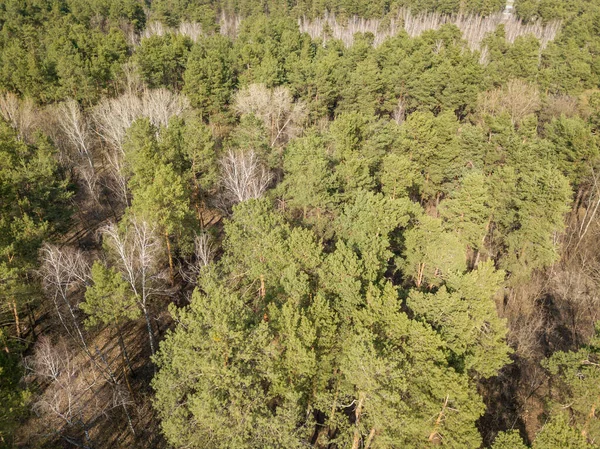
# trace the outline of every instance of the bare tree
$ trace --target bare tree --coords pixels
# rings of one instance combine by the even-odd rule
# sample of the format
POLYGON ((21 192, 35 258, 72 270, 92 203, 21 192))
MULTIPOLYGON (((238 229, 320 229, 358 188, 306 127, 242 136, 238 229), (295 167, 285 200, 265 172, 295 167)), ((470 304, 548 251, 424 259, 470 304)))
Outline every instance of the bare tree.
POLYGON ((164 251, 155 225, 134 217, 127 220, 124 231, 120 231, 116 225, 111 223, 100 230, 106 242, 116 255, 116 264, 123 277, 129 285, 138 305, 143 313, 146 323, 151 353, 155 354, 155 343, 149 307, 152 299, 160 293, 165 291, 164 287, 166 278, 166 274, 160 261, 164 251))
POLYGON ((500 24, 504 25, 507 41, 513 43, 517 37, 532 34, 538 39, 542 50, 556 37, 561 26, 561 21, 552 21, 545 24, 540 20, 535 21, 523 22, 513 15, 506 16, 501 11, 485 16, 466 14, 442 14, 435 12, 414 14, 407 8, 400 8, 396 17, 389 20, 373 19, 367 19, 354 16, 341 21, 337 21, 335 14, 326 14, 322 17, 318 17, 311 20, 304 17, 298 20, 300 31, 308 33, 312 38, 322 38, 324 45, 329 38, 340 40, 348 47, 352 46, 355 34, 369 32, 374 36, 374 45, 378 46, 390 37, 398 35, 401 31, 405 31, 409 36, 414 37, 418 36, 427 30, 435 30, 448 23, 453 23, 460 29, 471 50, 479 49, 482 41, 488 34, 495 31, 500 24))
POLYGON ((56 245, 44 244, 40 251, 41 268, 39 272, 42 279, 42 285, 47 294, 52 297, 57 316, 68 334, 81 344, 85 350, 89 352, 77 315, 79 298, 77 291, 88 283, 90 275, 90 267, 88 261, 80 250, 68 247, 60 248, 56 245))
POLYGON ((125 94, 134 95, 140 94, 144 89, 143 83, 138 66, 135 61, 128 61, 121 66, 121 74, 118 80, 119 90, 125 94))
POLYGON ((30 138, 36 123, 36 109, 32 100, 28 98, 22 100, 15 94, 10 92, 6 92, 0 95, 0 115, 11 127, 17 131, 19 138, 26 141, 30 138))
POLYGON ((145 89, 140 96, 135 93, 125 93, 119 97, 102 101, 93 111, 93 116, 96 127, 96 131, 103 140, 115 149, 122 150, 122 145, 128 128, 140 117, 147 117, 155 126, 166 126, 171 117, 182 114, 189 106, 189 102, 186 97, 165 89, 145 89))
POLYGON ((262 165, 254 151, 236 152, 229 150, 221 161, 221 180, 225 193, 226 199, 233 203, 237 203, 255 198, 259 198, 263 195, 272 179, 270 172, 262 165))
POLYGON ((174 116, 180 115, 189 108, 189 101, 183 96, 165 89, 145 90, 139 95, 133 89, 117 98, 103 100, 95 109, 92 114, 96 132, 105 146, 105 160, 108 165, 112 182, 107 185, 119 196, 124 204, 128 204, 128 198, 127 177, 123 169, 123 145, 128 128, 139 118, 146 117, 156 126, 167 126, 170 119, 174 116))
POLYGON ((162 89, 144 90, 142 97, 142 108, 141 115, 148 118, 156 126, 162 126, 166 127, 172 117, 181 115, 190 107, 189 100, 185 96, 172 92, 168 89, 160 88, 162 89))
POLYGON ((213 243, 211 235, 205 232, 195 236, 195 253, 197 264, 201 267, 207 266, 212 262, 216 249, 213 243))
POLYGON ((97 202, 99 202, 97 184, 98 178, 94 161, 93 147, 94 142, 90 125, 87 119, 82 112, 77 102, 71 99, 59 105, 56 110, 58 123, 63 134, 66 142, 73 155, 73 162, 76 168, 84 182, 92 198, 97 202))
POLYGON ((302 124, 306 118, 306 108, 303 102, 294 102, 291 93, 286 87, 280 86, 270 90, 263 84, 252 84, 236 93, 234 101, 234 109, 241 114, 253 114, 263 122, 270 135, 270 145, 283 144, 300 133, 302 124))
POLYGON ((237 14, 227 14, 223 8, 219 21, 219 30, 220 34, 228 37, 234 39, 238 34, 242 21, 242 17, 237 14))
POLYGON ((85 159, 90 166, 93 167, 93 159, 92 148, 93 142, 89 125, 87 120, 81 111, 78 103, 75 100, 71 99, 60 104, 57 109, 58 115, 58 122, 65 136, 72 147, 80 156, 85 159))
POLYGON ((52 342, 50 337, 42 334, 36 343, 33 357, 28 357, 25 361, 25 368, 39 376, 50 381, 56 381, 64 371, 68 355, 65 342, 62 339, 59 344, 55 346, 52 342))
POLYGON ((394 109, 392 113, 392 117, 395 122, 399 125, 402 124, 405 118, 406 113, 405 108, 404 101, 402 97, 401 96, 398 100, 397 105, 394 109))
POLYGON ((539 110, 541 103, 540 96, 538 88, 534 85, 518 79, 508 81, 507 85, 501 88, 486 92, 480 95, 478 103, 479 111, 483 114, 489 114, 494 115, 504 113, 509 113, 513 125, 518 125, 526 116, 539 110))
POLYGON ((142 106, 142 100, 136 94, 127 93, 116 98, 107 98, 100 102, 93 110, 93 115, 96 131, 102 140, 114 149, 121 151, 123 142, 128 128, 132 125, 135 120, 141 116, 142 106))
POLYGON ((212 262, 216 251, 216 247, 213 242, 213 239, 210 234, 206 232, 203 232, 195 236, 194 243, 195 249, 193 262, 187 265, 187 269, 181 271, 182 277, 188 282, 192 284, 196 284, 202 268, 208 265, 212 262))
POLYGON ((201 24, 197 22, 181 22, 178 28, 166 28, 161 22, 153 21, 148 24, 142 34, 142 39, 148 38, 152 36, 162 36, 168 33, 176 35, 181 35, 190 38, 193 42, 197 42, 199 38, 204 35, 201 24))
POLYGON ((91 444, 89 432, 90 423, 104 411, 104 405, 99 390, 102 383, 102 378, 98 376, 94 366, 79 362, 62 338, 54 345, 48 337, 42 337, 35 346, 34 354, 26 361, 26 365, 30 372, 30 376, 35 376, 41 381, 47 383, 47 387, 33 405, 34 412, 43 418, 46 425, 57 431, 64 426, 81 429, 85 436, 85 446, 90 448, 91 444))

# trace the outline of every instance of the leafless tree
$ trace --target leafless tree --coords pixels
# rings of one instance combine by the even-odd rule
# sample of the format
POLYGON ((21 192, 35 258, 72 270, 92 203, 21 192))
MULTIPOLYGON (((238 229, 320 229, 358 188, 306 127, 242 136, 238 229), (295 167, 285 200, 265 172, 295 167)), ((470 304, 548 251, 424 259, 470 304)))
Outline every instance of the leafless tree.
POLYGON ((131 95, 138 95, 144 90, 144 86, 137 63, 133 61, 129 61, 121 66, 121 73, 118 80, 119 86, 119 91, 131 95))
POLYGON ((398 125, 402 124, 405 118, 405 112, 406 114, 405 108, 404 101, 402 97, 401 96, 398 100, 397 106, 394 109, 392 113, 392 117, 394 120, 398 125))
POLYGON ((540 96, 538 88, 534 85, 518 79, 514 79, 509 81, 505 87, 486 92, 480 95, 478 103, 478 108, 481 113, 494 115, 504 113, 509 113, 513 125, 518 125, 526 116, 539 110, 541 103, 540 96))
POLYGON ((156 126, 162 126, 166 127, 172 117, 182 115, 189 107, 189 100, 185 96, 172 92, 167 89, 162 88, 145 90, 141 98, 142 104, 141 116, 147 117, 156 126))
POLYGON ((93 111, 93 115, 96 131, 99 135, 101 139, 114 149, 121 151, 126 132, 133 122, 141 116, 142 106, 142 101, 140 97, 134 94, 128 93, 116 98, 109 98, 105 99, 98 104, 93 111))
POLYGON ((44 418, 45 424, 57 431, 61 426, 53 423, 57 420, 70 428, 77 428, 83 431, 87 447, 90 447, 89 423, 103 412, 105 408, 99 390, 103 382, 94 367, 77 360, 65 341, 61 339, 55 344, 47 337, 42 337, 35 346, 34 353, 26 362, 30 375, 48 384, 46 388, 33 405, 34 412, 44 418))
POLYGON ((58 115, 58 122, 64 134, 72 148, 93 167, 93 155, 92 150, 93 142, 89 125, 78 104, 75 100, 70 99, 60 104, 57 109, 58 115))
POLYGON ((208 266, 213 259, 216 249, 212 238, 210 234, 205 232, 195 236, 195 255, 197 260, 197 264, 201 267, 208 266))
POLYGON ((153 21, 148 23, 145 28, 141 36, 143 39, 148 38, 154 36, 163 36, 170 31, 164 26, 161 21, 153 21))
POLYGON ((126 282, 128 283, 144 316, 146 323, 151 353, 155 353, 154 333, 152 328, 150 310, 150 303, 153 298, 165 290, 166 273, 161 264, 161 257, 164 253, 156 226, 147 222, 134 217, 127 220, 124 230, 120 231, 116 224, 111 223, 100 230, 106 242, 115 254, 116 264, 126 282))
POLYGON ((227 14, 223 9, 219 21, 219 33, 232 39, 237 37, 242 21, 242 17, 237 14, 227 14))
POLYGON ((181 35, 190 38, 193 42, 197 42, 199 38, 204 35, 201 24, 197 22, 181 22, 178 28, 169 28, 164 26, 161 22, 153 21, 147 25, 141 37, 144 39, 154 36, 163 36, 168 33, 175 35, 181 35))
POLYGON ((458 14, 450 15, 433 12, 427 13, 412 14, 409 8, 401 8, 396 17, 389 20, 373 19, 367 19, 354 16, 342 21, 337 21, 335 14, 326 14, 322 17, 311 19, 304 17, 298 20, 300 31, 308 33, 312 38, 321 37, 324 45, 330 37, 341 41, 348 47, 353 44, 355 34, 369 32, 374 35, 374 45, 378 46, 388 38, 396 35, 403 30, 411 37, 418 36, 427 30, 435 30, 448 23, 453 23, 460 29, 471 50, 479 49, 482 41, 490 32, 494 32, 500 24, 504 25, 507 41, 514 42, 517 37, 532 34, 538 39, 542 50, 557 36, 561 26, 561 21, 553 21, 545 24, 540 20, 524 23, 513 15, 506 16, 501 11, 485 16, 469 14, 458 14))
POLYGON ((50 381, 56 381, 64 371, 67 361, 69 355, 64 340, 61 340, 57 346, 53 344, 50 337, 42 334, 36 343, 33 357, 30 357, 25 360, 25 368, 39 376, 50 381))
POLYGON ((210 234, 206 232, 203 232, 195 236, 194 242, 195 244, 195 248, 194 259, 192 263, 188 264, 187 269, 181 271, 182 277, 188 282, 192 284, 196 283, 202 268, 208 265, 212 262, 216 251, 216 247, 210 234))
POLYGON ((121 199, 124 204, 128 203, 127 177, 123 169, 123 145, 128 128, 139 118, 146 117, 156 126, 167 126, 170 119, 174 116, 180 115, 189 108, 189 102, 186 97, 165 89, 145 90, 139 95, 133 89, 119 97, 102 101, 93 111, 92 115, 96 132, 104 144, 104 158, 108 165, 112 182, 107 185, 121 199))
POLYGON ((89 352, 77 315, 79 298, 77 291, 88 283, 90 275, 90 266, 85 256, 80 250, 69 247, 60 248, 56 245, 44 244, 40 251, 40 259, 41 265, 39 273, 42 279, 42 285, 46 293, 52 298, 58 318, 68 334, 81 344, 85 350, 89 352))
POLYGON ((16 130, 20 139, 28 141, 34 129, 36 122, 36 109, 32 100, 28 98, 21 100, 16 94, 9 92, 5 92, 0 95, 0 115, 12 128, 16 130))
POLYGON ((96 131, 103 140, 116 149, 121 149, 128 128, 140 117, 147 117, 155 126, 166 126, 171 117, 179 115, 189 108, 189 102, 186 97, 165 89, 145 89, 140 96, 135 93, 126 93, 117 98, 105 99, 93 110, 93 116, 96 127, 96 131))
POLYGON ((283 144, 296 135, 301 131, 300 127, 306 118, 306 108, 303 102, 294 102, 291 93, 286 87, 280 86, 270 90, 263 84, 252 84, 242 89, 235 94, 234 105, 235 110, 241 114, 253 114, 263 122, 270 135, 270 145, 283 144))
POLYGON ((226 199, 232 203, 237 203, 255 198, 259 198, 263 195, 272 179, 272 175, 262 164, 254 151, 236 152, 229 150, 221 161, 221 180, 226 199))
POLYGON ((98 178, 94 158, 93 149, 94 141, 90 125, 87 119, 81 110, 77 102, 71 99, 59 105, 56 110, 58 123, 65 138, 64 140, 73 154, 73 161, 76 168, 84 182, 92 198, 97 202, 99 202, 97 184, 98 178))

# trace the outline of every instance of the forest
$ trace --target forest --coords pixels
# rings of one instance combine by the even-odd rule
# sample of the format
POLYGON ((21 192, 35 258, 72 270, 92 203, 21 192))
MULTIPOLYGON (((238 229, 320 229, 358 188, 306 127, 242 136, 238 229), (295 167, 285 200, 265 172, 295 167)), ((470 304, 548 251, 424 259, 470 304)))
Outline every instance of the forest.
POLYGON ((81 0, 0 0, 0 448, 378 449, 387 448, 592 449, 600 444, 600 1, 596 0, 81 0))

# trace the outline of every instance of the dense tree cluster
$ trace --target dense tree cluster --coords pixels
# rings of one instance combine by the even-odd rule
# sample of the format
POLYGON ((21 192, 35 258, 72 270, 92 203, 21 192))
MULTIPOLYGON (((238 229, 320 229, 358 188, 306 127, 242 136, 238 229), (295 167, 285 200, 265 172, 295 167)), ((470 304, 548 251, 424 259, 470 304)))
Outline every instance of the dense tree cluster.
POLYGON ((288 2, 156 0, 0 0, 0 441, 0 447, 55 447, 61 443, 81 447, 314 448, 591 448, 599 445, 600 257, 600 185, 600 5, 593 1, 516 0, 516 16, 487 31, 474 46, 468 35, 479 33, 480 16, 500 13, 504 0, 399 0, 391 2, 340 1, 288 2), (347 39, 323 25, 322 34, 303 32, 300 19, 338 16, 341 24, 373 19, 391 29, 409 8, 421 18, 422 31, 409 33, 404 25, 385 37, 362 31, 347 39), (445 14, 464 22, 422 25, 445 14), (542 24, 552 24, 557 35, 533 33, 542 24))

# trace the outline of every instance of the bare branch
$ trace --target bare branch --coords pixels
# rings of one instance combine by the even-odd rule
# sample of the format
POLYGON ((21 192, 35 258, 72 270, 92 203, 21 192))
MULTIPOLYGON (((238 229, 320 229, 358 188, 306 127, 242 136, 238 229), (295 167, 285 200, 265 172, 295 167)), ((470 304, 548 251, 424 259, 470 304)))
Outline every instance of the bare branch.
POLYGON ((28 98, 22 100, 15 94, 11 92, 6 92, 0 95, 0 115, 11 127, 17 131, 19 138, 26 141, 30 138, 36 123, 36 116, 37 112, 34 104, 32 100, 28 98))
POLYGON ((290 90, 282 86, 270 90, 263 84, 253 84, 236 92, 234 107, 239 114, 253 114, 261 120, 270 134, 270 142, 271 146, 284 143, 301 132, 300 127, 306 118, 306 108, 303 102, 294 102, 290 90))
POLYGON ((166 274, 160 262, 164 250, 155 225, 133 217, 125 223, 126 227, 123 231, 119 230, 116 224, 111 223, 100 230, 106 242, 113 251, 116 257, 116 264, 126 282, 128 283, 145 318, 148 331, 150 348, 153 355, 155 351, 154 335, 151 324, 149 307, 151 299, 165 291, 166 274))
POLYGON ((245 152, 238 152, 228 151, 221 163, 222 175, 221 180, 227 199, 233 203, 237 203, 251 199, 260 198, 266 190, 272 179, 272 175, 260 162, 253 150, 245 152))

